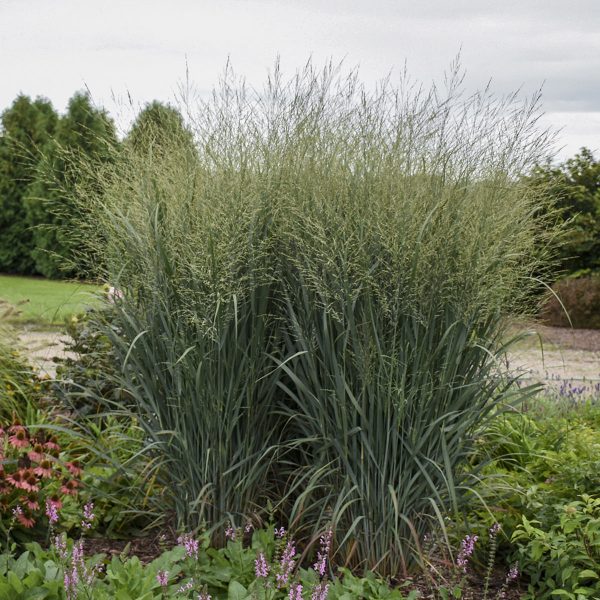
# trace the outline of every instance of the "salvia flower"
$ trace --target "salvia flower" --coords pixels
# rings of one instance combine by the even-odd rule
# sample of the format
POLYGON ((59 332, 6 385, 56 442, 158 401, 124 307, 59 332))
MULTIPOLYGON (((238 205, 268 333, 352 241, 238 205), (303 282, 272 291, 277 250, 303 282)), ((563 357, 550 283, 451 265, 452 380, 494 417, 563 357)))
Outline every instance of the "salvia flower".
POLYGON ((325 535, 321 536, 320 541, 321 546, 319 551, 317 554, 317 560, 313 566, 314 570, 322 577, 324 576, 326 571, 327 561, 331 547, 331 544, 333 536, 333 531, 330 529, 325 535))
POLYGON ((93 502, 89 502, 84 505, 83 512, 83 519, 81 523, 82 528, 86 529, 90 529, 95 518, 94 510, 94 506, 93 502))
POLYGON ((58 509, 56 504, 50 500, 46 500, 45 512, 48 518, 49 522, 51 526, 57 523, 59 519, 58 509))
POLYGON ((157 573, 156 578, 158 582, 161 587, 166 587, 168 584, 168 580, 169 572, 167 571, 159 570, 157 573))
POLYGON ((515 580, 519 577, 519 571, 517 563, 515 563, 510 569, 507 575, 506 579, 506 583, 509 583, 515 580))
POLYGON ((270 570, 264 555, 261 551, 255 561, 255 574, 256 578, 266 578, 268 575, 270 570))
POLYGON ((293 541, 288 541, 280 559, 279 568, 279 572, 276 576, 276 582, 278 588, 284 587, 288 583, 290 576, 294 569, 295 565, 295 561, 296 549, 293 541))
POLYGON ((197 600, 212 600, 212 596, 207 593, 203 592, 198 595, 197 600))
POLYGON ((468 535, 461 541, 461 549, 459 553, 457 558, 457 562, 458 566, 462 568, 465 573, 466 571, 469 559, 473 553, 475 545, 478 539, 478 535, 468 535))
POLYGON ((302 596, 303 588, 302 584, 298 583, 294 583, 290 588, 289 595, 289 600, 302 600, 302 596))
POLYGON ((77 588, 79 580, 78 577, 77 570, 73 568, 69 570, 65 570, 63 581, 67 600, 75 600, 77 596, 77 588))
POLYGON ((186 556, 190 558, 198 559, 199 542, 190 534, 185 534, 180 536, 177 541, 179 545, 185 548, 186 556))
POLYGON ((229 524, 227 528, 225 530, 225 535, 226 539, 233 541, 235 541, 236 537, 236 532, 234 528, 233 528, 231 524, 229 524))
POLYGON ((328 595, 329 587, 329 583, 322 582, 314 587, 311 597, 311 600, 326 600, 328 595))
POLYGON ((251 521, 247 521, 244 528, 245 533, 248 534, 253 530, 253 525, 251 521))
POLYGON ((68 554, 67 549, 66 539, 64 535, 55 536, 53 541, 53 545, 57 552, 61 560, 66 560, 68 554))
POLYGON ((275 537, 280 539, 284 537, 286 533, 286 531, 284 527, 280 527, 279 529, 277 528, 274 529, 274 533, 275 537))
POLYGON ((501 529, 501 525, 500 524, 496 522, 491 526, 489 530, 489 534, 490 538, 496 537, 498 533, 499 533, 501 529))
POLYGON ((177 591, 178 594, 183 594, 192 589, 194 585, 194 581, 192 577, 191 579, 184 584, 179 587, 177 591))

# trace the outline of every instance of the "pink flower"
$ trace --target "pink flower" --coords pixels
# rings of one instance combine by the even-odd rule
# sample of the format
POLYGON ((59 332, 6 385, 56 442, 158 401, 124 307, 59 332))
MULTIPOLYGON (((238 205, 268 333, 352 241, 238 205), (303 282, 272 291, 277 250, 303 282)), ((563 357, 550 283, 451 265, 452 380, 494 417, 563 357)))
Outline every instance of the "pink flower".
POLYGON ((157 573, 156 578, 158 582, 161 587, 166 587, 168 584, 168 578, 169 572, 160 570, 157 573))
POLYGON ((50 525, 55 524, 59 519, 58 509, 55 503, 50 500, 46 500, 46 505, 45 512, 49 520, 50 525))
POLYGON ((457 558, 457 562, 458 566, 462 568, 464 572, 466 572, 469 558, 473 553, 475 545, 478 539, 478 535, 468 535, 461 541, 461 549, 459 553, 457 558))
POLYGON ((329 588, 329 584, 325 583, 326 582, 321 582, 314 588, 311 596, 311 600, 326 600, 328 593, 329 588))
POLYGON ((23 527, 27 528, 31 528, 35 525, 35 521, 31 514, 26 514, 20 506, 18 506, 12 511, 15 518, 23 527))
POLYGON ((89 502, 84 505, 83 512, 84 517, 81 523, 82 528, 86 529, 90 529, 95 518, 95 515, 93 511, 94 507, 93 502, 89 502))
POLYGON ((320 550, 317 554, 317 560, 313 567, 316 572, 322 577, 323 577, 326 571, 327 560, 330 552, 332 539, 333 535, 333 531, 330 529, 325 535, 321 536, 320 540, 321 546, 320 550))
POLYGON ((9 429, 14 434, 9 437, 9 442, 13 447, 18 448, 24 448, 28 446, 29 442, 28 435, 24 427, 20 426, 14 426, 9 429))
POLYGON ((266 578, 268 575, 270 570, 265 558, 264 554, 261 552, 255 560, 255 574, 257 578, 266 578))
POLYGON ((78 477, 82 474, 82 470, 78 462, 76 461, 72 461, 74 462, 69 462, 65 463, 65 466, 74 477, 78 477))
POLYGON ((510 569, 507 575, 506 579, 506 583, 509 583, 515 580, 519 577, 519 571, 517 563, 515 563, 510 569))
POLYGON ((30 460, 35 462, 39 462, 43 460, 45 456, 43 445, 38 442, 34 446, 33 450, 29 451, 27 455, 30 460))
POLYGON ((234 528, 233 528, 230 523, 227 528, 225 530, 225 535, 226 539, 233 541, 235 541, 236 537, 236 532, 234 528))
POLYGON ((289 540, 281 557, 279 565, 279 572, 276 576, 277 587, 280 588, 287 585, 290 576, 295 566, 294 556, 296 555, 296 550, 293 541, 289 540))
POLYGON ((302 594, 303 588, 302 584, 298 583, 294 584, 292 584, 292 585, 289 592, 289 600, 302 600, 302 594))
POLYGON ((37 476, 45 478, 50 478, 53 474, 52 469, 52 465, 51 461, 47 459, 43 459, 38 466, 33 469, 33 471, 37 476))
POLYGON ((199 542, 190 534, 185 534, 180 536, 177 541, 179 545, 185 547, 186 556, 190 558, 198 559, 199 542))
POLYGON ((65 480, 63 484, 60 489, 60 493, 65 495, 69 495, 76 496, 77 494, 77 489, 79 486, 78 482, 72 479, 70 480, 65 480))

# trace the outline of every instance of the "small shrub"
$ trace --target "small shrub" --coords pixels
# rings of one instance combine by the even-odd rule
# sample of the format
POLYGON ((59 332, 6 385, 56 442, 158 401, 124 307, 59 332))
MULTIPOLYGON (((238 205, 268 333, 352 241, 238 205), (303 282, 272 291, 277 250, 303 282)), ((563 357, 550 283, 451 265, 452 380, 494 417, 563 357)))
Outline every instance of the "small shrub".
POLYGON ((559 597, 575 600, 595 599, 600 596, 600 499, 595 499, 587 495, 582 495, 580 500, 554 507, 556 517, 551 524, 546 522, 530 521, 524 517, 522 523, 512 536, 513 541, 519 544, 519 554, 522 571, 530 577, 529 593, 526 598, 541 600, 559 597))
POLYGON ((600 274, 594 273, 585 276, 561 279, 552 286, 553 291, 556 295, 549 295, 542 309, 541 318, 543 323, 551 326, 593 329, 600 329, 600 274))

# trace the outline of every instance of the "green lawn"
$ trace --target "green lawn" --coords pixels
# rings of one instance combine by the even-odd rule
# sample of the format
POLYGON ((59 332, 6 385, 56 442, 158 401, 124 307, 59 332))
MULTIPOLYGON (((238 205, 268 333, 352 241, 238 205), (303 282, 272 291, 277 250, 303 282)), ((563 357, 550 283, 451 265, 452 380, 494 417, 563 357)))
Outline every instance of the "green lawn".
POLYGON ((34 322, 47 325, 63 323, 68 317, 84 310, 88 306, 97 302, 94 293, 101 289, 98 285, 77 282, 55 281, 37 278, 4 275, 0 275, 0 299, 16 306, 20 312, 18 320, 22 322, 34 322))

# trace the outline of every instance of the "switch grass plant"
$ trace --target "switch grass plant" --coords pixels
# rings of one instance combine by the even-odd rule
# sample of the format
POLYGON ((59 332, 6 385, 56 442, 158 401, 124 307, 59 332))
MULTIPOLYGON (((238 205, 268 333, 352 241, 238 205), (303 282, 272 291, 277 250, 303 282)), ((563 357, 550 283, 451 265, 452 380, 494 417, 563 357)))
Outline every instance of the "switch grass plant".
POLYGON ((423 534, 449 510, 458 510, 468 481, 467 457, 473 436, 488 416, 524 394, 502 372, 502 329, 506 314, 523 314, 544 273, 552 230, 544 226, 541 191, 528 188, 519 177, 547 153, 549 134, 537 131, 538 99, 497 98, 488 90, 466 96, 459 67, 454 65, 443 84, 426 91, 404 75, 397 87, 387 79, 371 91, 361 84, 357 75, 328 64, 322 71, 309 64, 286 82, 277 65, 262 89, 250 89, 228 69, 210 99, 184 98, 188 125, 195 141, 180 133, 150 135, 146 148, 122 146, 108 168, 84 175, 79 191, 92 255, 102 254, 108 280, 122 291, 108 333, 123 365, 117 377, 130 402, 106 402, 108 410, 133 413, 143 428, 159 477, 168 485, 170 505, 187 528, 205 525, 217 534, 228 519, 237 524, 275 504, 313 541, 332 523, 337 563, 392 576, 415 562, 423 534))

